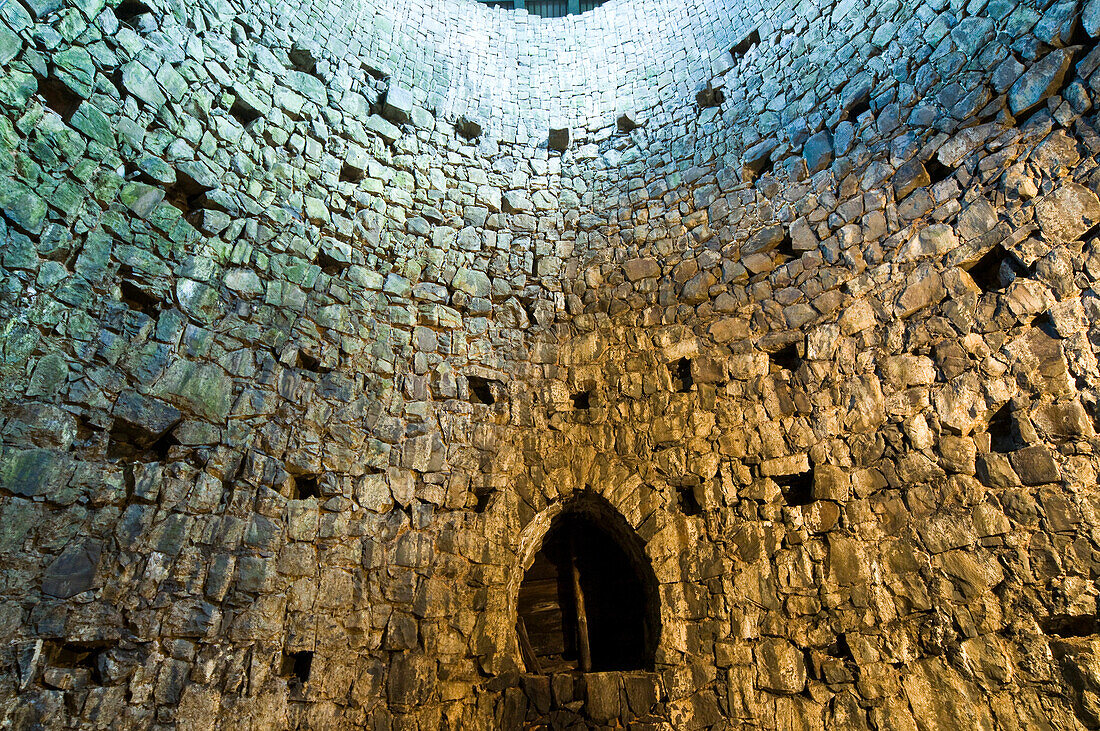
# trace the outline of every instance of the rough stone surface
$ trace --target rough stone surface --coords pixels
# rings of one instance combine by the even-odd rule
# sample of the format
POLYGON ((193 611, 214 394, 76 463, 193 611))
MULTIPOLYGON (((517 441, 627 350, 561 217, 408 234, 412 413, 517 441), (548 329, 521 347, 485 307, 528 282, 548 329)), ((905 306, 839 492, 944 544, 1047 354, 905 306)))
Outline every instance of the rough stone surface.
POLYGON ((1100 723, 1098 596, 1100 255, 1097 251, 1100 53, 1080 39, 1100 28, 1098 2, 614 0, 584 15, 554 21, 452 0, 111 3, 88 0, 10 0, 0 5, 0 633, 0 726, 14 728, 496 729, 536 728, 1091 729, 1100 723), (558 511, 598 495, 652 572, 659 629, 644 668, 544 674, 526 672, 515 632, 519 582, 558 511))

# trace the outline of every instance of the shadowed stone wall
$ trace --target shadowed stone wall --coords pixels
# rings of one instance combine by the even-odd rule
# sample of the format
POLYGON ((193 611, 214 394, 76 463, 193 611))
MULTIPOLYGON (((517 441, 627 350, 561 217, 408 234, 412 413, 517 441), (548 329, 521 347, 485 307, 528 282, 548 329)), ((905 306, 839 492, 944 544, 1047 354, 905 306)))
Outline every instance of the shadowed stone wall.
POLYGON ((586 15, 546 21, 458 0, 280 4, 7 0, 0 12, 0 561, 0 720, 14 728, 658 728, 1085 729, 1100 723, 1097 557, 1097 230, 1100 2, 687 3, 614 1, 586 15), (582 494, 617 512, 642 541, 659 587, 661 632, 654 667, 642 673, 524 674, 514 630, 518 586, 552 520, 582 494))

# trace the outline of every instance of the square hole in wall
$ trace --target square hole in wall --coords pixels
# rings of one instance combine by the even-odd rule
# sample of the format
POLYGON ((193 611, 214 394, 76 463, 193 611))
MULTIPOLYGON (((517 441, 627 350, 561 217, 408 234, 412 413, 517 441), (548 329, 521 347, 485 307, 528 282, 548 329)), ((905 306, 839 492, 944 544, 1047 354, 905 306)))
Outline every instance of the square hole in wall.
POLYGON ((497 401, 498 394, 503 394, 504 390, 504 384, 499 381, 473 375, 467 375, 468 393, 468 398, 471 403, 487 405, 494 405, 497 401))
POLYGON ((986 429, 990 439, 990 451, 1002 453, 1012 452, 1022 447, 1023 443, 1013 413, 1012 402, 1008 401, 991 416, 986 429))
POLYGON ((299 474, 291 476, 289 483, 289 487, 288 498, 294 500, 303 500, 311 498, 321 498, 320 481, 320 474, 299 474))
POLYGON ((685 357, 678 360, 669 366, 673 390, 677 392, 686 393, 692 390, 694 383, 692 372, 692 368, 691 359, 685 357))
POLYGON ((769 354, 770 369, 773 374, 779 371, 787 371, 792 372, 797 371, 801 364, 801 360, 796 343, 791 343, 769 354))
POLYGON ((314 653, 310 651, 296 651, 292 652, 284 652, 281 657, 279 675, 287 679, 292 689, 300 690, 302 686, 309 681, 314 653))
POLYGON ((772 478, 779 486, 786 504, 792 507, 808 505, 814 502, 813 491, 813 469, 804 472, 788 475, 775 476, 772 478))
POLYGON ((985 254, 969 265, 963 265, 963 270, 967 272, 977 286, 985 293, 996 292, 1005 289, 1016 277, 1029 275, 1029 271, 1017 257, 1005 249, 1001 244, 997 244, 985 254))
POLYGON ((754 47, 760 44, 761 40, 758 29, 753 29, 740 41, 730 49, 730 53, 733 58, 735 64, 739 61, 754 47))
POLYGON ((677 507, 685 516, 694 517, 702 514, 703 510, 702 506, 696 495, 695 486, 690 484, 676 486, 677 507))
POLYGON ((586 410, 590 408, 591 404, 591 394, 587 391, 582 391, 571 395, 571 399, 574 410, 586 410))

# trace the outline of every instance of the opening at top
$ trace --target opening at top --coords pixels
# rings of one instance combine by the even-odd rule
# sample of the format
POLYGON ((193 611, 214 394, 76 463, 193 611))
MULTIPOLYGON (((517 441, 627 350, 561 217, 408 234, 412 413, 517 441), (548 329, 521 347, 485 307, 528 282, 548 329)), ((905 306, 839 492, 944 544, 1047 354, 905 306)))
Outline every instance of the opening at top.
POLYGON ((578 14, 591 10, 603 4, 607 0, 478 0, 492 7, 508 10, 525 10, 529 13, 543 18, 559 18, 567 15, 578 14))
POLYGON ((528 672, 547 674, 568 671, 619 671, 652 669, 659 630, 657 582, 639 537, 626 522, 606 501, 591 495, 579 498, 554 520, 519 589, 517 627, 522 658, 528 672))

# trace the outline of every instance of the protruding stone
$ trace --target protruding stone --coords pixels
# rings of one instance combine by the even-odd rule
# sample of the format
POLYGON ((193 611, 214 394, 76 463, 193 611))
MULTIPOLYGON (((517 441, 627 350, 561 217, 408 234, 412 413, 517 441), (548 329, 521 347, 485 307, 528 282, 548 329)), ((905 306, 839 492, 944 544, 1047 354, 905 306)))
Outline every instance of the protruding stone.
POLYGON ((1100 37, 1100 0, 1087 0, 1081 12, 1081 22, 1084 29, 1092 38, 1100 37))
POLYGON ((1053 243, 1064 243, 1077 240, 1084 233, 1100 222, 1100 200, 1093 191, 1077 183, 1068 182, 1037 201, 1035 205, 1036 217, 1045 238, 1053 243))
POLYGON ((1024 73, 1013 85, 1008 94, 1009 107, 1012 114, 1017 115, 1030 111, 1056 92, 1061 86, 1065 75, 1068 70, 1073 57, 1066 49, 1056 49, 1028 69, 1024 73))
POLYGON ((303 72, 309 73, 313 72, 320 57, 320 50, 318 45, 311 41, 298 40, 294 42, 288 55, 289 59, 296 69, 303 72))
POLYGON ((92 588, 97 567, 103 546, 96 542, 74 542, 67 547, 57 559, 47 568, 42 583, 42 593, 62 599, 67 599, 92 588))
POLYGON ((383 115, 391 121, 397 124, 402 124, 409 120, 415 103, 412 93, 407 89, 398 85, 391 83, 387 90, 383 107, 383 115))
POLYGON ((807 171, 811 176, 828 167, 833 161, 833 152, 832 137, 828 130, 822 130, 808 138, 803 149, 803 156, 806 161, 807 171))
POLYGON ((915 189, 926 187, 931 183, 931 179, 924 165, 919 159, 913 158, 899 167, 893 176, 892 183, 894 187, 896 199, 900 201, 915 189))
POLYGON ((807 677, 803 653, 786 640, 778 638, 765 638, 759 641, 755 649, 758 685, 762 689, 781 694, 796 694, 801 692, 805 686, 807 677))

